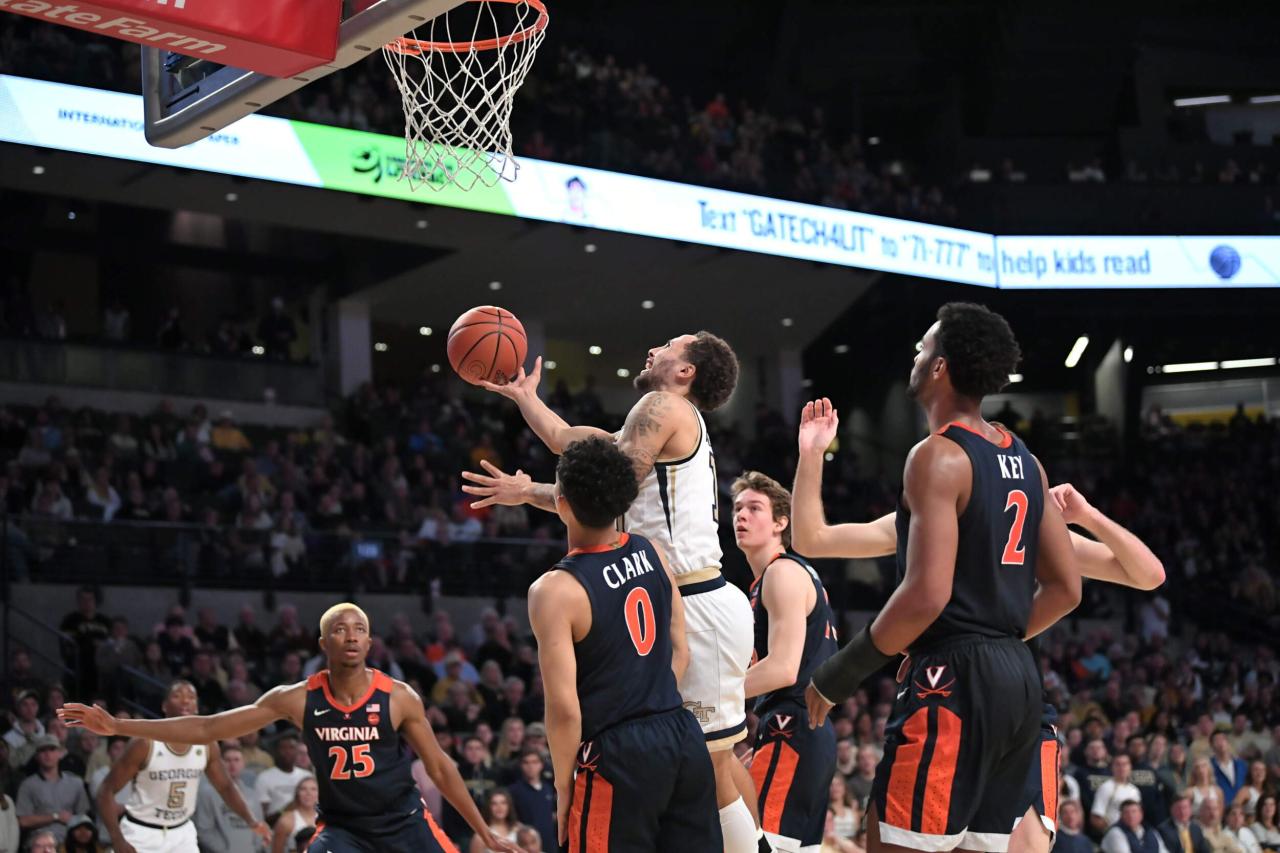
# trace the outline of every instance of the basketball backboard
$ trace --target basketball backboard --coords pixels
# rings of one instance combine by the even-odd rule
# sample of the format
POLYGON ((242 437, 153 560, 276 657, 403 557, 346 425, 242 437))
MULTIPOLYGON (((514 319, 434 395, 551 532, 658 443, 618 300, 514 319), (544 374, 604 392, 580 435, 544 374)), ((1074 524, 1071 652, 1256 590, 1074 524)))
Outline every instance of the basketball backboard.
POLYGON ((175 149, 204 138, 315 81, 378 52, 386 44, 468 0, 343 0, 338 46, 334 61, 286 79, 273 77, 151 47, 142 48, 142 84, 145 106, 145 134, 150 145, 175 149))

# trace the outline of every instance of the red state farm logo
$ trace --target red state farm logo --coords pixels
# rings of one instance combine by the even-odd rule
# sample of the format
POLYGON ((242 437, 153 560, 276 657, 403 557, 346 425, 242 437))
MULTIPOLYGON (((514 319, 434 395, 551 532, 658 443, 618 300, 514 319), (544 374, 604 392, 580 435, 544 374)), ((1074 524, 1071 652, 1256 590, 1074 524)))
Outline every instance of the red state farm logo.
POLYGON ((954 677, 943 683, 943 679, 947 669, 946 665, 938 665, 925 667, 926 678, 929 683, 928 688, 917 680, 913 682, 918 691, 916 695, 920 700, 934 696, 940 696, 948 699, 952 693, 952 688, 955 683, 954 677))

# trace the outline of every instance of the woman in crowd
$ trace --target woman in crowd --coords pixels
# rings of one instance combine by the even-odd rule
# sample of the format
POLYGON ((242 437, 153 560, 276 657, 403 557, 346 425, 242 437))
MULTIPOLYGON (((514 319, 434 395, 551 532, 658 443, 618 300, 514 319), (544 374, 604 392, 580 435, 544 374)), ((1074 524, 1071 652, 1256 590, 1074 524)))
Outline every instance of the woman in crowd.
POLYGON ((832 779, 829 791, 829 810, 831 814, 831 825, 836 836, 842 839, 852 840, 856 834, 860 819, 860 815, 844 777, 837 772, 832 779))
MULTIPOLYGON (((510 796, 506 789, 496 788, 489 791, 486 796, 482 812, 486 823, 492 833, 496 837, 515 842, 519 824, 515 817, 510 796)), ((472 838, 470 853, 488 853, 488 850, 478 836, 472 838)))
POLYGON ((1193 763, 1188 789, 1192 797, 1193 814, 1199 815, 1201 806, 1207 799, 1216 798, 1220 803, 1223 799, 1222 789, 1215 783, 1210 763, 1209 758, 1199 758, 1193 763))
POLYGON ((296 846, 296 840, 301 831, 308 828, 314 828, 317 820, 318 786, 313 777, 307 777, 298 782, 293 800, 287 807, 275 824, 272 843, 272 853, 295 853, 306 848, 296 846))
POLYGON ((1232 804, 1242 806, 1246 817, 1252 819, 1255 815, 1258 802, 1267 786, 1267 768, 1265 762, 1258 760, 1253 760, 1248 766, 1248 773, 1246 781, 1239 790, 1232 804))
POLYGON ((1280 853, 1280 822, 1278 822, 1278 800, 1275 794, 1268 793, 1261 796, 1258 802, 1254 820, 1250 828, 1263 850, 1267 853, 1280 853))

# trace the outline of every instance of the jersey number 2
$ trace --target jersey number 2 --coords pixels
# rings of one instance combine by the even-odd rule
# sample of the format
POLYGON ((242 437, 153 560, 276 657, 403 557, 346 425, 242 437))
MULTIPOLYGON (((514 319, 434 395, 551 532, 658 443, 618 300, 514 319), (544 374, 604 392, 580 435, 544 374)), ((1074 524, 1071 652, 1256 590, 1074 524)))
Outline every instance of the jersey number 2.
POLYGON ((369 754, 370 744, 358 744, 350 748, 350 762, 353 766, 352 770, 347 770, 348 760, 348 750, 341 746, 334 746, 329 748, 329 756, 333 762, 333 767, 331 773, 331 780, 348 780, 352 778, 366 778, 374 772, 375 766, 373 758, 369 754))
POLYGON ((643 657, 650 653, 656 641, 656 621, 654 609, 648 590, 640 586, 631 590, 626 599, 624 609, 626 623, 630 636, 638 654, 643 657))
POLYGON ((1012 508, 1016 511, 1010 531, 1009 537, 1004 549, 1002 560, 1002 565, 1023 565, 1025 561, 1025 549, 1022 542, 1024 527, 1029 505, 1028 496, 1022 490, 1013 490, 1009 492, 1005 512, 1012 508))

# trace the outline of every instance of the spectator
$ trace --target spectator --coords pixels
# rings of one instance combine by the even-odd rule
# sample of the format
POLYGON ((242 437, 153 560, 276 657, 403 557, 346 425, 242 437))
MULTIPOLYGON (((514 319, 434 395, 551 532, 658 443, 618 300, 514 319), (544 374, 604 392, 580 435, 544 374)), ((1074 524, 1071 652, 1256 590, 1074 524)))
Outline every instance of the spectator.
POLYGON ((298 783, 291 801, 275 823, 272 844, 272 853, 299 853, 307 848, 296 846, 296 839, 301 831, 308 829, 314 831, 318 818, 317 808, 319 792, 316 780, 308 775, 298 783))
POLYGON ((220 415, 210 434, 210 444, 215 450, 230 453, 245 453, 252 450, 252 445, 241 429, 234 423, 233 414, 230 410, 223 410, 220 415))
POLYGON ((312 773, 296 766, 300 746, 298 738, 292 734, 285 734, 278 739, 276 744, 275 765, 262 771, 255 780, 255 794, 268 823, 273 825, 294 797, 300 782, 304 779, 313 777, 312 773))
POLYGON ((108 619, 97 611, 97 600, 95 591, 89 587, 81 587, 76 594, 76 610, 63 617, 59 629, 74 640, 72 646, 64 648, 64 658, 73 671, 78 671, 80 675, 79 692, 84 695, 93 695, 97 690, 97 646, 111 634, 111 624, 108 619))
POLYGON ((1224 803, 1233 803, 1238 792, 1248 781, 1248 764, 1243 760, 1236 757, 1227 734, 1221 730, 1212 735, 1210 744, 1213 754, 1212 762, 1214 781, 1222 789, 1224 803))
POLYGON ((111 691, 117 691, 116 674, 120 667, 139 667, 142 655, 136 640, 129 634, 129 623, 124 616, 112 618, 110 632, 106 639, 97 645, 94 658, 98 678, 103 685, 109 685, 111 691))
MULTIPOLYGON (((461 758, 458 762, 458 771, 472 797, 478 805, 487 802, 488 794, 497 787, 497 775, 482 740, 473 735, 464 739, 461 758)), ((466 838, 469 845, 471 831, 456 810, 446 805, 443 816, 445 832, 453 838, 466 838)), ((507 803, 509 811, 509 797, 507 803)))
POLYGON ((75 815, 87 812, 90 806, 83 780, 77 776, 61 773, 59 763, 63 755, 63 749, 57 738, 45 734, 36 741, 36 772, 23 781, 18 793, 16 810, 20 825, 24 831, 45 830, 51 831, 59 843, 65 838, 68 827, 75 815))
POLYGON ((533 827, 522 825, 517 828, 516 842, 522 853, 543 853, 544 848, 542 844, 539 831, 533 827))
POLYGON ((520 754, 519 763, 520 778, 510 786, 510 794, 516 817, 523 823, 530 825, 537 831, 543 847, 554 847, 558 845, 556 818, 556 793, 553 786, 542 778, 545 767, 542 755, 535 750, 525 750, 520 754))
POLYGON ((96 472, 92 481, 85 493, 85 500, 89 505, 97 508, 99 516, 103 521, 111 521, 122 506, 121 498, 111 482, 110 470, 105 466, 101 466, 96 472))
POLYGON ((0 790, 0 853, 19 853, 20 829, 13 800, 5 790, 0 790))
POLYGON ((861 809, 841 774, 837 773, 833 777, 829 790, 828 810, 832 816, 832 833, 838 838, 852 841, 855 836, 861 817, 861 809))
POLYGON ((283 299, 274 296, 270 304, 270 311, 260 321, 258 329, 258 337, 264 348, 266 357, 286 361, 290 355, 290 348, 297 337, 297 332, 292 318, 285 312, 283 299))
POLYGON ((1144 825, 1141 803, 1136 798, 1124 802, 1119 810, 1119 820, 1106 833, 1101 842, 1102 853, 1170 853, 1159 834, 1144 825))
POLYGON ((210 607, 201 607, 197 613, 197 623, 194 629, 195 637, 201 647, 222 653, 226 652, 230 646, 230 633, 226 627, 218 623, 216 615, 210 607))
MULTIPOLYGON (((1077 768, 1074 774, 1080 789, 1082 805, 1092 817, 1093 813, 1093 804, 1096 791, 1111 775, 1110 765, 1105 744, 1099 739, 1094 739, 1087 742, 1084 749, 1084 766, 1077 768)), ((1095 828, 1093 823, 1091 819, 1091 827, 1095 828)))
POLYGON ((1256 813, 1257 804, 1265 791, 1270 789, 1267 777, 1267 769, 1265 763, 1259 759, 1248 763, 1248 775, 1245 783, 1241 786, 1231 804, 1243 806, 1245 818, 1253 818, 1256 813))
POLYGON ((58 837, 54 831, 50 830, 40 830, 32 834, 28 842, 28 853, 59 853, 59 848, 58 837))
POLYGON ((282 605, 279 610, 277 624, 267 636, 268 651, 274 656, 281 656, 290 651, 295 651, 309 656, 315 652, 315 639, 312 632, 304 628, 299 621, 296 607, 289 605, 282 605))
POLYGON ((239 743, 241 747, 245 763, 246 774, 252 774, 255 778, 263 771, 275 766, 274 760, 270 754, 260 746, 260 736, 257 732, 239 737, 239 743))
POLYGON ((1278 812, 1277 795, 1268 792, 1260 798, 1253 823, 1249 827, 1264 850, 1275 852, 1280 850, 1280 816, 1278 812))
POLYGON ((38 718, 40 706, 39 695, 33 690, 27 690, 19 694, 15 707, 15 716, 12 726, 4 735, 4 740, 8 743, 16 765, 24 764, 35 751, 38 744, 45 735, 45 727, 38 718))
POLYGON ((875 747, 869 746, 858 747, 857 754, 856 772, 848 780, 848 787, 851 797, 865 809, 867 804, 875 774, 876 767, 879 762, 879 755, 875 747))
POLYGON ((128 341, 130 334, 130 312, 117 295, 111 301, 104 313, 103 324, 103 336, 105 340, 115 343, 123 343, 128 341))
POLYGON ((1216 783, 1209 758, 1202 758, 1194 762, 1188 786, 1188 790, 1192 797, 1193 811, 1199 816, 1201 805, 1208 800, 1216 800, 1221 804, 1223 800, 1223 791, 1216 783))
POLYGON ((1210 846, 1199 823, 1192 820, 1193 810, 1191 794, 1179 794, 1170 805, 1170 818, 1158 827, 1167 847, 1174 853, 1210 853, 1210 846))
POLYGON ((232 633, 237 646, 242 650, 247 660, 255 666, 259 666, 264 662, 268 646, 267 636, 256 625, 256 615, 252 606, 246 604, 241 607, 238 617, 238 622, 232 633))
POLYGON ((1262 848, 1260 842, 1246 825, 1243 809, 1240 805, 1234 805, 1228 811, 1227 816, 1226 833, 1233 838, 1245 853, 1262 853, 1262 848))
MULTIPOLYGON (((199 840, 200 853, 264 853, 265 845, 248 824, 231 810, 212 785, 202 784, 199 790, 197 809, 193 818, 199 840)), ((236 744, 223 744, 221 748, 221 756, 232 784, 238 788, 247 806, 256 820, 262 820, 261 805, 244 777, 245 765, 242 749, 236 744)))
POLYGON ((184 618, 176 613, 166 617, 165 630, 156 638, 171 677, 184 677, 190 670, 196 651, 196 647, 187 630, 184 618))
MULTIPOLYGON (((489 791, 485 796, 481 815, 494 837, 512 842, 516 842, 516 832, 518 825, 512 805, 511 795, 504 789, 498 788, 489 791)), ((485 846, 478 836, 471 839, 470 853, 494 853, 485 846)))
POLYGON ((187 345, 187 340, 181 324, 180 310, 177 306, 173 306, 169 310, 161 324, 157 337, 157 343, 161 348, 174 350, 185 349, 187 345))
POLYGON ((66 840, 61 849, 60 853, 106 853, 106 848, 99 845, 94 820, 86 814, 75 816, 69 825, 66 840))
MULTIPOLYGON (((1132 764, 1128 755, 1120 754, 1111 760, 1111 776, 1097 788, 1091 807, 1090 820, 1093 829, 1100 836, 1121 821, 1121 807, 1131 801, 1141 802, 1141 791, 1131 782, 1132 764)), ((1141 823, 1142 814, 1137 816, 1141 823)))
POLYGON ((1054 853, 1093 853, 1094 846, 1083 833, 1084 827, 1084 812, 1078 800, 1068 799, 1060 802, 1058 816, 1058 830, 1053 845, 1054 853))
MULTIPOLYGON (((460 651, 454 650, 446 655, 440 668, 444 671, 433 689, 431 697, 436 704, 442 704, 449 695, 454 684, 465 684, 469 694, 469 701, 480 706, 482 700, 479 694, 472 686, 478 679, 478 675, 472 666, 471 671, 476 677, 468 678, 464 673, 464 659, 460 651)), ((503 714, 504 718, 510 714, 503 714)))
POLYGON ((1237 841, 1225 830, 1222 824, 1223 807, 1220 798, 1210 797, 1204 800, 1198 813, 1198 822, 1210 849, 1211 853, 1244 853, 1237 841))
POLYGON ((201 648, 194 655, 189 679, 199 695, 200 713, 207 715, 220 712, 228 708, 227 698, 221 683, 215 673, 213 653, 201 648))
POLYGON ((1167 818, 1166 800, 1161 791, 1155 770, 1148 762, 1148 746, 1146 738, 1142 734, 1134 733, 1129 736, 1126 742, 1126 752, 1131 762, 1131 772, 1130 781, 1140 791, 1145 821, 1152 826, 1157 826, 1167 818))

